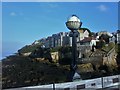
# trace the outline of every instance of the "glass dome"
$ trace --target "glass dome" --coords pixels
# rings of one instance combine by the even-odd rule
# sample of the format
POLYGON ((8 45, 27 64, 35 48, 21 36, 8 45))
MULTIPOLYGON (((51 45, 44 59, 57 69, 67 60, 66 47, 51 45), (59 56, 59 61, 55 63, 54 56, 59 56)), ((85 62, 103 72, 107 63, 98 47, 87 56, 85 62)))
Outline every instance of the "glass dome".
POLYGON ((68 21, 76 21, 80 22, 80 19, 75 15, 71 15, 73 16, 69 18, 68 21))
POLYGON ((76 15, 72 15, 72 17, 70 17, 66 23, 67 28, 71 30, 78 30, 80 26, 80 20, 76 15))

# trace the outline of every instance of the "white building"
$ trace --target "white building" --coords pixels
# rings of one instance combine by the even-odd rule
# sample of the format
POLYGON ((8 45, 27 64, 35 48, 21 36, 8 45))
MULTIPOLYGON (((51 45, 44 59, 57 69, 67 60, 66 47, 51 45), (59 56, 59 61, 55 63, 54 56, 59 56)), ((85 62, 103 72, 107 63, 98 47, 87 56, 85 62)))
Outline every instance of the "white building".
POLYGON ((63 46, 70 45, 71 41, 70 37, 69 36, 69 32, 59 32, 61 33, 53 34, 53 35, 46 38, 40 40, 40 42, 44 44, 45 48, 49 48, 54 47, 63 46))
POLYGON ((118 30, 117 33, 117 43, 120 44, 120 30, 118 30))
POLYGON ((90 32, 89 34, 88 30, 85 30, 82 29, 78 30, 78 31, 80 35, 79 36, 79 40, 83 40, 85 37, 89 37, 90 32))
MULTIPOLYGON (((44 44, 45 48, 48 48, 62 46, 72 46, 72 37, 69 36, 70 32, 59 32, 61 33, 53 34, 53 35, 48 37, 44 39, 41 39, 40 42, 42 42, 44 44)), ((77 41, 82 40, 87 37, 89 37, 89 32, 86 30, 81 30, 83 29, 79 30, 78 29, 79 34, 80 34, 77 39, 77 41)))
POLYGON ((116 38, 117 37, 113 36, 109 38, 109 42, 111 42, 115 43, 116 38))
POLYGON ((34 45, 41 43, 37 40, 36 40, 31 44, 34 45))

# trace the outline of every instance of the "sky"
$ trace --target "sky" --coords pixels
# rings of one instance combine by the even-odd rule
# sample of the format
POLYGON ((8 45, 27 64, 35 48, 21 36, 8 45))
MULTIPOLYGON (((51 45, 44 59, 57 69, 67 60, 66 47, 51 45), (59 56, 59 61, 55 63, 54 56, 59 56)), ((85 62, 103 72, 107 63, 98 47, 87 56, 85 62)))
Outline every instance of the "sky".
POLYGON ((67 32, 69 31, 66 26, 65 23, 70 16, 74 14, 78 16, 83 24, 82 23, 82 27, 88 28, 93 32, 105 31, 105 30, 109 32, 116 32, 114 31, 118 30, 118 3, 116 2, 3 2, 2 5, 2 57, 0 57, 1 58, 2 58, 11 54, 15 53, 19 49, 26 45, 28 45, 35 41, 45 37, 50 36, 53 34, 55 34, 61 32, 67 32))
POLYGON ((0 0, 3 2, 119 2, 119 0, 0 0))

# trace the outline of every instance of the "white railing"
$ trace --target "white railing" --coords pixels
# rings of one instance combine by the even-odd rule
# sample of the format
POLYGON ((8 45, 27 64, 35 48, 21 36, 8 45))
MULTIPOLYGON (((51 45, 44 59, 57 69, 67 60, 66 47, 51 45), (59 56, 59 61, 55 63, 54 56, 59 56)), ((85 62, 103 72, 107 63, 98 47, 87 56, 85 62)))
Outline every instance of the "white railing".
POLYGON ((113 76, 103 77, 94 79, 84 80, 77 81, 73 82, 62 83, 52 84, 46 85, 34 86, 28 87, 16 88, 12 89, 14 88, 10 89, 5 89, 8 90, 74 90, 89 89, 94 90, 104 88, 112 87, 113 86, 120 85, 120 75, 115 75, 113 76))

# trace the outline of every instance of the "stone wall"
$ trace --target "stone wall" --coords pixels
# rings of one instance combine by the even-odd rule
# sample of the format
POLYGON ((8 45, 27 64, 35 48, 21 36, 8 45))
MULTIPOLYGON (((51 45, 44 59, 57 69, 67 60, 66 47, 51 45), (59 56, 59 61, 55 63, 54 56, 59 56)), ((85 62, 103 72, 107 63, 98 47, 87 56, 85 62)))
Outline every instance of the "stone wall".
POLYGON ((53 62, 58 62, 59 58, 59 53, 57 52, 52 52, 51 55, 53 62))
POLYGON ((116 57, 117 55, 114 48, 112 49, 114 50, 109 51, 111 52, 106 55, 108 56, 104 56, 103 59, 103 65, 107 65, 109 67, 110 71, 111 71, 117 67, 116 57))
POLYGON ((109 53, 103 53, 105 52, 98 51, 91 53, 90 57, 80 58, 78 60, 79 65, 81 63, 85 64, 90 63, 96 66, 96 70, 100 65, 107 65, 109 69, 109 71, 112 71, 116 69, 117 65, 116 59, 116 55, 117 55, 115 51, 115 48, 113 48, 113 49, 108 52, 109 53))
POLYGON ((78 51, 78 55, 79 53, 78 57, 81 58, 84 56, 82 55, 88 56, 89 55, 91 51, 91 47, 88 45, 89 46, 85 45, 78 45, 77 49, 78 51))
POLYGON ((102 56, 95 56, 93 57, 87 58, 83 58, 82 61, 82 63, 87 63, 98 64, 96 63, 102 64, 103 60, 102 56))

